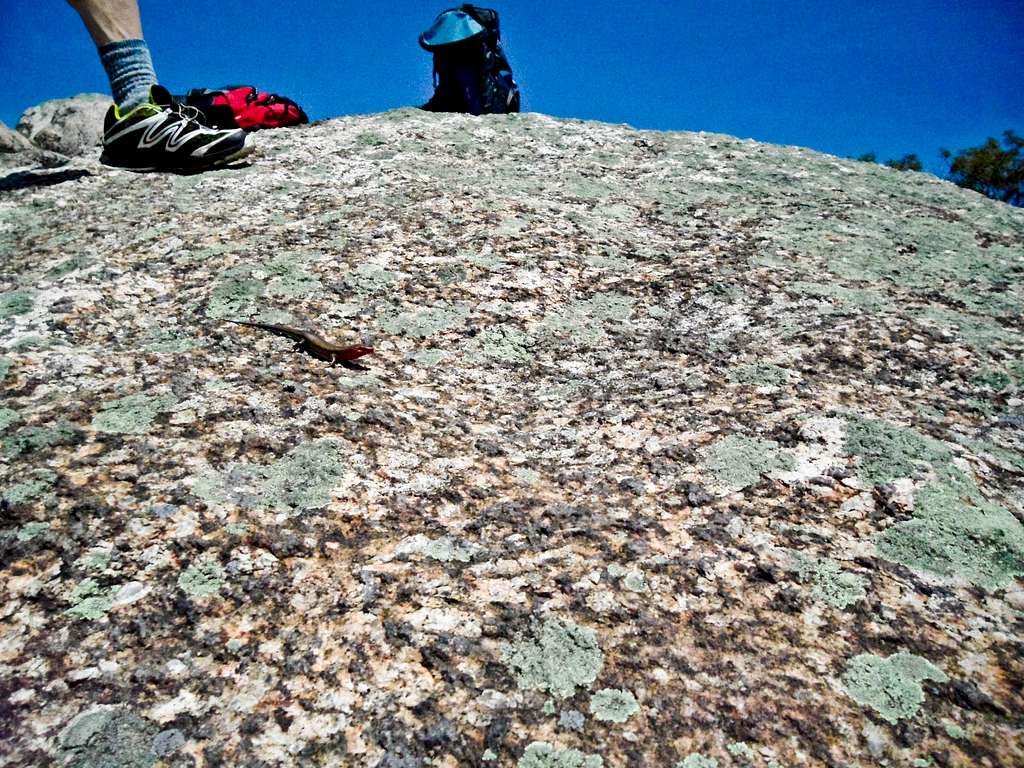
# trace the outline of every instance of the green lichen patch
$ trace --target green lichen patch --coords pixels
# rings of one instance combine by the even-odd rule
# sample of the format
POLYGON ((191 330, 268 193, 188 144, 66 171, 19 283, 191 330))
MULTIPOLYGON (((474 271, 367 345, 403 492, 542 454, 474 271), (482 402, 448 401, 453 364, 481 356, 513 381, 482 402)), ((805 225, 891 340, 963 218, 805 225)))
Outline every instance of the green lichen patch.
POLYGON ((858 575, 844 571, 834 560, 810 558, 794 552, 794 565, 800 578, 812 582, 812 594, 815 598, 841 610, 863 599, 866 594, 866 580, 858 575))
POLYGON ((587 754, 574 749, 566 749, 560 750, 545 742, 533 742, 527 746, 522 756, 517 763, 517 768, 602 768, 603 760, 599 755, 587 754))
POLYGON ((323 285, 317 276, 306 269, 307 263, 313 257, 306 255, 285 254, 262 263, 237 266, 224 271, 213 289, 206 310, 207 316, 217 319, 252 316, 256 310, 257 300, 264 296, 284 298, 296 298, 318 293, 323 290, 323 285))
POLYGON ((397 283, 400 277, 399 273, 390 271, 371 263, 363 263, 350 272, 343 276, 342 281, 347 288, 358 294, 377 294, 387 291, 397 283))
POLYGON ((469 543, 456 541, 449 537, 441 537, 437 539, 431 539, 421 534, 409 538, 401 543, 396 550, 397 555, 419 554, 441 562, 449 563, 454 561, 468 563, 480 548, 469 543))
POLYGON ((734 757, 735 757, 747 760, 754 760, 754 753, 750 746, 744 742, 734 742, 726 745, 726 750, 734 757))
POLYGON ((989 440, 978 438, 973 438, 961 435, 956 435, 956 442, 969 449, 974 453, 992 463, 1000 463, 1013 470, 1024 473, 1024 444, 1019 451, 989 440))
POLYGON ((623 577, 622 582, 622 586, 627 590, 639 593, 646 592, 647 588, 645 577, 642 571, 632 570, 623 577))
POLYGON ((0 431, 6 430, 6 428, 20 420, 20 417, 17 411, 9 408, 0 408, 0 431))
POLYGON ((225 582, 225 573, 220 564, 212 561, 190 565, 185 571, 181 573, 177 581, 178 586, 187 594, 194 597, 204 597, 218 593, 225 582))
POLYGON ((15 316, 25 314, 32 310, 34 303, 33 293, 22 290, 17 290, 0 294, 0 319, 4 319, 15 316))
POLYGON ((947 724, 943 727, 946 733, 950 738, 957 740, 965 740, 968 736, 967 732, 961 727, 955 724, 947 724))
POLYGON ((214 288, 206 310, 209 317, 219 319, 250 315, 254 309, 256 300, 265 294, 265 282, 249 277, 249 270, 230 270, 222 275, 222 279, 214 288))
POLYGON ((782 454, 777 443, 743 435, 729 435, 702 449, 701 453, 705 469, 712 474, 719 484, 732 491, 740 490, 758 482, 763 474, 775 471, 792 469, 794 465, 792 457, 782 454))
POLYGON ((412 360, 418 365, 427 368, 432 367, 436 365, 446 358, 446 354, 443 350, 433 349, 428 349, 416 352, 412 356, 412 360))
POLYGON ((45 522, 30 522, 20 527, 17 532, 16 539, 20 542, 28 542, 50 529, 49 523, 45 522))
POLYGON ((92 421, 92 427, 99 432, 114 434, 142 434, 147 433, 158 414, 169 410, 177 404, 177 400, 171 395, 153 396, 140 393, 122 398, 102 405, 100 413, 96 414, 92 421))
POLYGON ((13 361, 9 358, 0 356, 0 382, 4 381, 13 365, 13 361))
POLYGON ((529 484, 534 484, 539 482, 541 478, 541 474, 535 470, 521 467, 512 470, 511 475, 522 482, 529 484))
POLYGON ((685 758, 677 764, 676 768, 718 768, 718 760, 706 757, 698 753, 693 753, 685 758))
POLYGON ((891 305, 885 296, 874 290, 849 288, 838 284, 826 284, 800 281, 796 281, 788 288, 804 295, 830 300, 844 309, 861 310, 876 312, 888 309, 891 305))
POLYGON ((313 295, 322 291, 323 287, 319 278, 304 268, 307 258, 294 255, 284 255, 271 260, 253 270, 259 270, 266 273, 269 277, 267 292, 273 296, 289 298, 313 295))
POLYGON ((116 588, 103 588, 93 579, 87 578, 78 585, 69 597, 70 607, 64 613, 74 619, 94 621, 102 618, 111 609, 116 588))
POLYGON ((567 698, 575 694, 577 686, 586 687, 595 681, 603 666, 604 657, 598 645, 596 633, 592 629, 556 618, 549 618, 534 626, 529 634, 506 646, 502 652, 501 661, 515 678, 521 689, 546 691, 557 698, 567 698))
POLYGON ((39 351, 52 347, 52 340, 37 334, 33 334, 20 337, 10 348, 10 351, 17 353, 35 350, 39 351))
POLYGON ((952 459, 949 450, 939 442, 908 429, 896 427, 881 421, 853 417, 848 420, 846 430, 846 452, 860 458, 860 476, 866 481, 873 484, 883 484, 897 479, 919 477, 928 466, 938 464, 946 465, 952 459))
POLYGON ((449 304, 381 318, 377 323, 383 332, 423 339, 453 328, 462 325, 470 315, 469 307, 459 304, 449 304))
POLYGON ((972 377, 971 382, 977 387, 988 389, 998 393, 1010 390, 1015 383, 1013 378, 1005 372, 991 369, 982 369, 972 377))
POLYGON ((57 479, 57 475, 50 470, 38 469, 31 472, 28 478, 4 489, 0 496, 8 505, 21 505, 49 497, 57 479))
POLYGON ((635 304, 635 298, 626 295, 615 293, 599 293, 588 299, 570 303, 545 315, 537 329, 541 334, 559 337, 567 336, 576 343, 583 345, 595 344, 605 339, 607 331, 616 324, 625 323, 631 318, 635 304))
POLYGON ((490 327, 479 333, 475 338, 469 353, 470 359, 477 362, 494 361, 517 365, 526 365, 535 357, 535 340, 527 334, 511 326, 500 325, 490 327))
POLYGON ((913 518, 887 528, 876 543, 881 556, 914 569, 945 578, 962 580, 989 588, 999 588, 1024 572, 1024 526, 1005 508, 986 499, 973 478, 953 462, 953 454, 944 444, 907 429, 863 419, 854 419, 848 423, 847 450, 861 457, 860 475, 873 483, 883 483, 906 477, 918 478, 923 484, 916 490, 913 518))
POLYGON ((786 369, 770 363, 757 362, 747 365, 740 366, 732 370, 729 375, 730 380, 737 383, 761 386, 783 386, 788 380, 788 374, 786 369))
POLYGON ((596 269, 604 271, 617 272, 623 272, 627 271, 631 268, 632 262, 628 259, 620 256, 604 253, 606 254, 594 254, 586 256, 584 260, 587 264, 596 269))
POLYGON ((359 146, 365 146, 369 147, 382 146, 389 144, 389 139, 378 133, 369 131, 365 131, 356 135, 354 139, 354 143, 359 146))
POLYGON ((596 720, 619 723, 623 723, 631 717, 640 711, 640 707, 633 694, 627 690, 603 689, 592 695, 590 702, 590 711, 596 720))
POLYGON ((57 280, 72 273, 86 268, 94 262, 88 257, 80 255, 75 255, 61 262, 46 272, 46 277, 51 280, 57 280))
POLYGON ((1024 573, 1024 526, 1006 509, 978 498, 966 501, 949 487, 928 487, 918 494, 913 519, 896 524, 885 531, 877 544, 878 553, 885 558, 934 575, 967 582, 992 589, 1004 587, 1016 577, 1024 573))
POLYGON ((924 692, 921 684, 927 680, 943 683, 948 681, 948 677, 939 669, 923 658, 907 653, 899 653, 885 658, 863 653, 849 661, 843 680, 843 684, 848 695, 860 704, 871 708, 888 722, 895 723, 899 720, 913 717, 919 710, 924 701, 924 692))
POLYGON ((122 706, 98 705, 79 714, 59 734, 58 741, 63 757, 62 764, 68 768, 150 768, 156 764, 158 757, 152 750, 155 727, 122 706))
POLYGON ((248 464, 232 466, 226 473, 212 473, 196 479, 192 492, 209 504, 234 503, 244 508, 289 513, 296 513, 324 508, 331 501, 334 489, 347 470, 340 455, 340 442, 332 439, 322 439, 299 445, 283 457, 268 465, 248 464))
POLYGON ((22 428, 2 439, 2 452, 5 458, 11 459, 23 454, 30 453, 51 447, 69 444, 77 438, 78 432, 77 428, 65 421, 61 421, 52 426, 36 426, 22 428))
POLYGON ((491 231, 493 236, 498 237, 513 237, 518 235, 530 227, 530 221, 512 216, 505 219, 493 227, 491 231))
POLYGON ((922 324, 937 328, 956 338, 960 342, 968 345, 981 352, 986 352, 995 347, 1000 347, 1016 343, 1020 333, 1004 327, 993 319, 939 307, 931 307, 915 313, 922 324))
POLYGON ((198 342, 193 338, 173 329, 159 329, 149 335, 142 347, 147 351, 158 354, 172 354, 185 352, 196 348, 198 342))
POLYGON ((90 570, 99 571, 105 570, 108 566, 112 558, 113 552, 112 548, 100 546, 89 549, 78 561, 81 566, 90 570))

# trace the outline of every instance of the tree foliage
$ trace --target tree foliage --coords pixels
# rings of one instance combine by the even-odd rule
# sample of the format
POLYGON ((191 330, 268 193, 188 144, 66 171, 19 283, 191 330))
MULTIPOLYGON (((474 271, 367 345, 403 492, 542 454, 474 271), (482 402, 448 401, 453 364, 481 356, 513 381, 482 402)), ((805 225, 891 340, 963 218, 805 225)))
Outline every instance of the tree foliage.
MULTIPOLYGON (((886 160, 883 164, 888 167, 903 171, 923 171, 924 167, 922 162, 916 154, 908 154, 899 159, 892 159, 886 160)), ((878 162, 877 155, 874 151, 863 154, 856 158, 858 161, 876 163, 878 162)))
POLYGON ((891 168, 902 171, 915 171, 919 172, 924 170, 923 164, 918 155, 912 153, 906 155, 899 159, 889 159, 883 164, 891 168))
POLYGON ((1002 146, 994 137, 989 137, 983 145, 961 150, 955 155, 946 149, 941 150, 942 157, 949 161, 949 179, 959 186, 977 191, 989 197, 1017 206, 1024 206, 1024 138, 1007 129, 1003 134, 1002 146))
MULTIPOLYGON (((983 145, 960 150, 955 154, 947 149, 940 150, 940 156, 945 160, 947 167, 947 178, 959 186, 973 190, 994 199, 1019 207, 1024 207, 1024 138, 1010 129, 1003 133, 1002 142, 990 136, 983 145)), ((885 166, 903 171, 924 171, 924 165, 918 155, 911 153, 900 158, 883 161, 885 166)), ((876 153, 872 151, 857 157, 859 161, 875 163, 879 162, 876 153)))

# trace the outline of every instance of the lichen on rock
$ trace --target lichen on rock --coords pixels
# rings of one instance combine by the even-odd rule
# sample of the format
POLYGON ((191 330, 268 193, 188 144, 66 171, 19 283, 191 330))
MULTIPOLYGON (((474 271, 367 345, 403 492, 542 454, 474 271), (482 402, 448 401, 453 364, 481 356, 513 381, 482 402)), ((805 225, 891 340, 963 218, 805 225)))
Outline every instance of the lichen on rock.
POLYGON ((178 401, 171 395, 151 395, 140 393, 102 404, 100 412, 93 417, 92 426, 96 431, 114 434, 143 434, 148 432, 153 422, 160 413, 170 410, 178 401))
POLYGON ((860 473, 869 482, 884 483, 901 478, 913 478, 919 481, 914 497, 913 516, 886 529, 878 539, 878 551, 883 557, 940 577, 959 579, 989 588, 1000 588, 1024 572, 1024 525, 1007 509, 986 499, 972 476, 955 463, 951 449, 941 443, 910 430, 872 420, 852 419, 848 426, 847 449, 860 458, 860 473))
POLYGON ((504 648, 501 659, 520 687, 525 689, 546 691, 557 698, 563 699, 574 695, 577 687, 585 687, 594 682, 603 667, 604 661, 594 630, 559 618, 549 617, 534 625, 529 633, 504 648))
POLYGON ((23 454, 30 454, 38 451, 56 446, 68 444, 74 440, 78 434, 77 428, 65 421, 61 420, 50 426, 31 426, 9 431, 0 444, 5 458, 12 459, 23 454))
POLYGON ((102 618, 113 606, 113 598, 117 588, 101 587, 95 579, 87 578, 77 586, 68 598, 71 605, 64 613, 71 618, 92 621, 102 618))
POLYGON ((281 458, 269 464, 241 464, 231 466, 223 473, 211 472, 196 479, 192 491, 201 499, 212 504, 231 502, 248 509, 267 509, 282 512, 299 513, 322 508, 330 502, 334 487, 346 470, 339 454, 340 443, 334 439, 324 439, 298 445, 281 458))
POLYGON ((218 593, 225 582, 225 573, 223 568, 219 563, 212 561, 208 561, 191 565, 178 577, 177 584, 185 593, 193 597, 204 597, 218 593))
POLYGON ((455 541, 449 537, 440 537, 436 539, 431 539, 421 533, 402 542, 395 551, 398 556, 406 556, 412 554, 420 554, 435 560, 447 563, 454 562, 468 563, 480 547, 464 542, 455 541))
POLYGON ((6 430, 6 428, 20 420, 20 417, 15 409, 5 408, 0 408, 0 431, 6 430))
POLYGON ((633 694, 629 691, 613 689, 603 689, 594 693, 590 701, 590 712, 598 720, 619 723, 623 723, 631 717, 639 712, 640 708, 633 694))
POLYGON ((420 339, 425 339, 463 324, 470 315, 470 308, 461 304, 448 304, 434 307, 429 307, 413 311, 399 313, 381 318, 378 323, 381 330, 391 334, 398 334, 420 339))
POLYGON ((533 742, 527 746, 522 756, 517 763, 517 768, 603 768, 603 760, 599 755, 587 754, 575 749, 558 749, 547 742, 533 742))
POLYGON ((718 768, 719 763, 716 759, 707 757, 698 753, 694 753, 689 755, 677 764, 676 768, 718 768))
POLYGON ((764 474, 774 471, 791 469, 795 466, 790 456, 781 453, 777 443, 743 435, 729 435, 716 441, 702 451, 705 469, 714 477, 717 484, 729 493, 741 490, 759 481, 764 474))
POLYGON ((0 294, 0 320, 11 317, 24 314, 28 312, 33 308, 34 302, 32 293, 24 290, 18 290, 0 294))
POLYGON ((52 495, 52 489, 57 479, 56 473, 46 469, 39 469, 31 472, 29 477, 0 491, 0 497, 6 503, 12 505, 19 505, 46 498, 52 495))
POLYGON ((856 574, 844 571, 836 561, 826 558, 811 558, 794 552, 794 563, 798 574, 801 578, 812 582, 812 594, 817 598, 840 610, 844 609, 863 599, 866 594, 866 580, 856 574))
POLYGON ((907 653, 899 653, 886 658, 865 654, 852 658, 847 666, 843 681, 846 692, 858 703, 873 709, 884 719, 891 723, 915 716, 925 699, 921 684, 927 680, 943 683, 949 679, 942 671, 923 658, 907 653))

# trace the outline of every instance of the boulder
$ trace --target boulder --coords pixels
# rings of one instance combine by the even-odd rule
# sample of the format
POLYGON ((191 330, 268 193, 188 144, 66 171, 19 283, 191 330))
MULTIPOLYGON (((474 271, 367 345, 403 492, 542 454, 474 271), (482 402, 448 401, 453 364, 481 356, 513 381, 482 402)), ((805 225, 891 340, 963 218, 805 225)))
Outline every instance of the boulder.
POLYGON ((16 131, 11 129, 0 120, 0 155, 8 155, 32 150, 34 148, 31 142, 21 134, 16 131))
POLYGON ((111 103, 110 96, 92 93, 69 98, 50 100, 30 108, 23 113, 17 125, 17 131, 38 148, 68 156, 94 155, 102 141, 103 120, 111 103))
POLYGON ((1024 622, 1024 212, 925 174, 709 133, 663 133, 528 114, 479 118, 405 110, 260 133, 256 161, 198 175, 139 175, 79 160, 35 185, 0 193, 0 687, 5 765, 182 765, 275 766, 850 766, 1024 766, 1024 622), (360 372, 332 366, 239 319, 309 328, 339 343, 373 345, 360 372))
MULTIPOLYGON (((0 122, 0 172, 6 172, 15 169, 38 168, 53 168, 61 166, 67 163, 69 158, 59 153, 39 149, 24 136, 0 122)), ((4 182, 9 180, 5 177, 0 183, 0 189, 6 188, 4 182)))

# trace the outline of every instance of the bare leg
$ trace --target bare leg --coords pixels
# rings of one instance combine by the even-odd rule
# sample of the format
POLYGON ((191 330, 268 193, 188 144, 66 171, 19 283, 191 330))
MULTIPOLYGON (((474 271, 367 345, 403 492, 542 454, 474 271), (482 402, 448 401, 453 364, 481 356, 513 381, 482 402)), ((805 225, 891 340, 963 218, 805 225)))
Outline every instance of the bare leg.
POLYGON ((126 114, 149 100, 150 87, 157 82, 148 46, 142 37, 142 28, 138 0, 68 0, 69 4, 79 13, 97 48, 101 62, 109 79, 115 104, 126 114))
POLYGON ((138 0, 68 0, 69 4, 78 12, 96 45, 100 60, 109 79, 114 102, 105 118, 101 161, 109 165, 138 170, 196 171, 228 163, 246 156, 256 147, 241 129, 219 131, 202 129, 199 123, 176 107, 169 92, 158 85, 149 50, 143 36, 138 0), (189 151, 177 151, 187 142, 191 142, 189 151), (172 139, 179 143, 175 146, 169 145, 172 139))
POLYGON ((79 13, 97 47, 124 40, 134 40, 143 38, 140 13, 137 0, 68 0, 69 4, 79 13))

